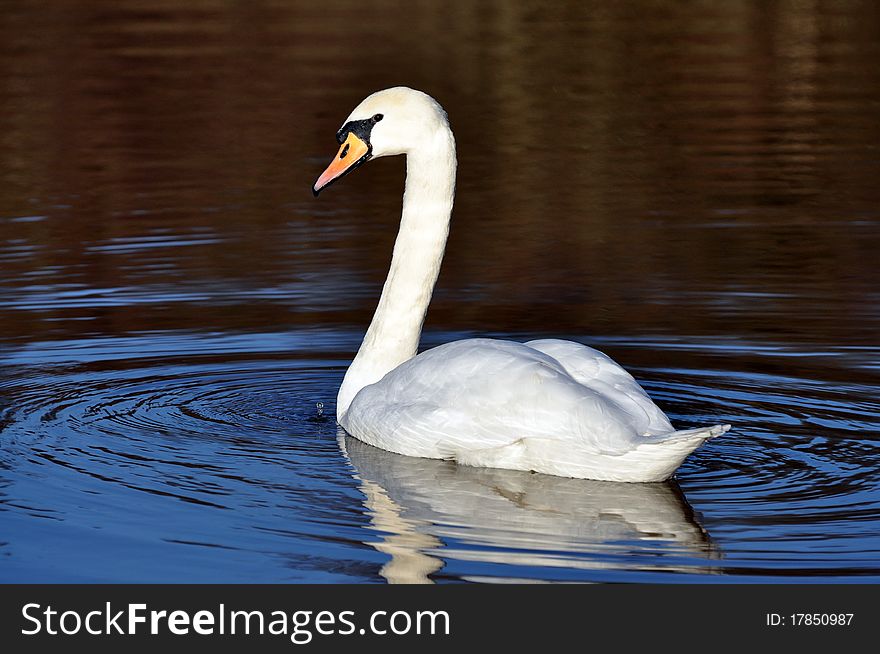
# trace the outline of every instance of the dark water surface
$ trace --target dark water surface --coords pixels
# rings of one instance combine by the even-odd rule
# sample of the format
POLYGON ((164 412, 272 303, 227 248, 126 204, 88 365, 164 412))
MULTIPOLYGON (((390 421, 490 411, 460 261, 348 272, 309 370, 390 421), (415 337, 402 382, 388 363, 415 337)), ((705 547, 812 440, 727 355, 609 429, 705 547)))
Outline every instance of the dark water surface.
POLYGON ((880 10, 874 2, 586 3, 540 8, 527 3, 151 2, 109 3, 5 2, 0 17, 0 581, 577 581, 880 580, 880 10), (459 143, 459 187, 451 238, 423 340, 426 347, 467 336, 572 338, 604 350, 633 372, 678 427, 729 421, 734 430, 691 455, 670 484, 622 485, 456 466, 381 452, 340 435, 333 419, 336 390, 375 307, 395 236, 405 164, 401 158, 374 161, 314 201, 309 187, 335 150, 334 130, 366 93, 399 83, 425 89, 446 106, 459 143))

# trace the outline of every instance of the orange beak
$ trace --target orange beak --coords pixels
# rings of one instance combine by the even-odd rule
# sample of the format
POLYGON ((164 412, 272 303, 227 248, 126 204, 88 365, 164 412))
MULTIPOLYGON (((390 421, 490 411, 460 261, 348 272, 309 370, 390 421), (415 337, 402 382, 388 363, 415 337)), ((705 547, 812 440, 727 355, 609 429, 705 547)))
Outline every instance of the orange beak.
POLYGON ((316 197, 322 189, 339 179, 369 158, 371 147, 352 132, 349 132, 347 138, 342 144, 337 154, 326 169, 317 180, 313 187, 313 193, 316 197))

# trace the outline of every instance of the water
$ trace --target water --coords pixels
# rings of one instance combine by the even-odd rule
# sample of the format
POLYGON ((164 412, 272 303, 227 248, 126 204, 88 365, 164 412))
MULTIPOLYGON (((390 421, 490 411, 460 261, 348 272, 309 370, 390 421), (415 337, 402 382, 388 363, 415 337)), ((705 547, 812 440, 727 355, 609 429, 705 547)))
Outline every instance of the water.
POLYGON ((880 23, 874 3, 763 2, 537 8, 524 3, 425 5, 201 2, 192 7, 154 0, 46 9, 41 2, 6 2, 0 25, 0 581, 716 581, 880 581, 880 317, 876 252, 880 251, 880 23), (466 336, 573 338, 601 349, 629 368, 679 427, 729 421, 734 430, 692 454, 669 484, 623 485, 457 466, 380 452, 340 434, 334 420, 336 390, 374 309, 393 245, 404 170, 402 159, 374 161, 314 201, 309 187, 335 150, 334 130, 367 92, 401 82, 430 91, 447 107, 459 143, 459 187, 451 238, 423 340, 425 348, 466 336))

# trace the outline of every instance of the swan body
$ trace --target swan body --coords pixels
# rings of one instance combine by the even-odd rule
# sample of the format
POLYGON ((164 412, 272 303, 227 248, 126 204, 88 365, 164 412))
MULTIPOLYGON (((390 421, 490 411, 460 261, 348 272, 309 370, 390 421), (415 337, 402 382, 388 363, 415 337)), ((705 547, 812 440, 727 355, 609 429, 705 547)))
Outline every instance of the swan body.
POLYGON ((417 354, 422 326, 445 249, 453 203, 456 167, 455 144, 444 110, 430 96, 403 86, 371 94, 353 111, 337 134, 340 151, 313 187, 315 194, 372 157, 407 154, 407 175, 400 228, 394 248, 390 270, 375 313, 362 344, 343 380, 337 399, 337 421, 349 434, 371 445, 404 455, 451 460, 464 465, 534 471, 567 477, 636 482, 661 481, 670 477, 686 456, 705 441, 730 429, 725 425, 677 431, 630 374, 603 353, 578 343, 553 339, 519 342, 477 338, 449 343, 417 354))

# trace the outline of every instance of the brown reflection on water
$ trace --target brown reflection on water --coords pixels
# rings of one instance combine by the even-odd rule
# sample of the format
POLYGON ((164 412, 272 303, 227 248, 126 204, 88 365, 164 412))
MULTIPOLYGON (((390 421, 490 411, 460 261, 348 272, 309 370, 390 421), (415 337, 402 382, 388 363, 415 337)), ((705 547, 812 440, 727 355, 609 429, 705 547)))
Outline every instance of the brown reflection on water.
POLYGON ((541 6, 529 3, 249 2, 189 2, 58 3, 8 2, 0 18, 0 338, 21 341, 158 329, 277 329, 317 323, 365 327, 386 272, 402 192, 403 160, 375 161, 315 201, 309 187, 333 150, 336 127, 364 94, 401 83, 428 90, 446 106, 458 139, 460 172, 453 232, 427 328, 562 333, 708 335, 800 343, 874 343, 878 326, 877 269, 880 160, 880 10, 873 2, 576 3, 541 6))

